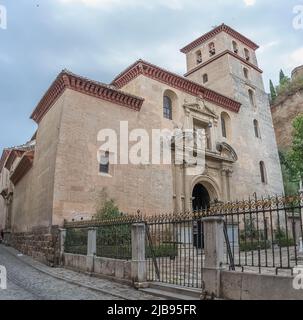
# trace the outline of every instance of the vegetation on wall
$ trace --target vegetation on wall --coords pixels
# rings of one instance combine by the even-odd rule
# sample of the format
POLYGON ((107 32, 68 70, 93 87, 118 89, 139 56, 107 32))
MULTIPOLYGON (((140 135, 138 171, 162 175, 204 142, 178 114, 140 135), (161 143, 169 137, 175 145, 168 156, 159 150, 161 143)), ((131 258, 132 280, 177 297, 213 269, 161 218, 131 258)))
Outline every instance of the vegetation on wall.
POLYGON ((293 122, 293 140, 292 145, 290 150, 286 151, 280 151, 280 158, 281 162, 286 194, 293 194, 298 191, 299 183, 303 178, 303 113, 302 115, 297 116, 293 122))
POLYGON ((119 209, 114 200, 114 199, 109 198, 108 194, 105 188, 103 188, 101 192, 98 194, 97 201, 96 210, 96 214, 94 218, 102 220, 114 219, 115 218, 121 217, 122 213, 120 213, 119 209))
POLYGON ((295 79, 291 79, 284 74, 283 70, 281 70, 280 73, 279 77, 280 79, 279 83, 280 84, 275 87, 271 79, 270 82, 270 90, 271 104, 277 104, 281 102, 289 96, 290 96, 301 90, 303 90, 303 77, 300 77, 295 79))

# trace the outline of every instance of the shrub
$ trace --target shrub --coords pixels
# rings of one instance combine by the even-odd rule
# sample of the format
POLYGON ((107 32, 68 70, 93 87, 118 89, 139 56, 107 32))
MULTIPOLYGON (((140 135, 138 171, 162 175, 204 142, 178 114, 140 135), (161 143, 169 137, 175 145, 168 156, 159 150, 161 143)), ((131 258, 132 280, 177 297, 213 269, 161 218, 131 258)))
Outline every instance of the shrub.
POLYGON ((268 249, 272 246, 271 245, 270 241, 261 241, 259 242, 255 240, 252 241, 248 239, 246 243, 242 241, 240 243, 240 251, 246 251, 244 252, 250 251, 254 251, 259 249, 260 248, 261 250, 268 249))

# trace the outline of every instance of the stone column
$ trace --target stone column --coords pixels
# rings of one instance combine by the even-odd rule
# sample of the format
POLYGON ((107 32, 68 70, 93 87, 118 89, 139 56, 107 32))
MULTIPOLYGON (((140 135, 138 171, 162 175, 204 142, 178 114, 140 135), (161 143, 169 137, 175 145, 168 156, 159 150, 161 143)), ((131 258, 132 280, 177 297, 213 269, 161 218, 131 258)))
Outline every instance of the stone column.
POLYGON ((61 267, 64 263, 64 252, 65 244, 66 234, 67 230, 65 229, 61 229, 60 227, 59 232, 59 251, 60 249, 59 256, 59 265, 61 265, 61 267))
POLYGON ((90 228, 88 229, 87 248, 87 271, 91 273, 95 272, 94 271, 94 260, 96 253, 96 242, 97 228, 90 228))
POLYGON ((146 256, 145 258, 145 243, 146 227, 144 223, 132 224, 132 255, 131 274, 133 283, 136 288, 143 288, 148 286, 147 283, 146 256))
POLYGON ((221 272, 224 259, 224 241, 223 224, 224 222, 223 217, 209 217, 202 219, 204 226, 205 259, 204 263, 203 274, 204 289, 206 294, 212 296, 220 297, 220 272, 221 272))

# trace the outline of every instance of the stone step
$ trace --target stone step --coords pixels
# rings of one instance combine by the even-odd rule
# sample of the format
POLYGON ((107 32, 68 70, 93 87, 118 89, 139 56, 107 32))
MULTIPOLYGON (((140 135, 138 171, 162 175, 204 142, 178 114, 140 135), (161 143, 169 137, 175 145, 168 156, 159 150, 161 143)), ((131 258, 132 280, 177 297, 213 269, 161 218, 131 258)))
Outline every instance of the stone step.
POLYGON ((166 299, 179 300, 200 300, 200 297, 202 293, 201 289, 190 288, 184 287, 168 284, 156 282, 152 282, 154 283, 150 283, 149 288, 145 289, 142 289, 142 291, 147 292, 166 299))
POLYGON ((173 293, 177 293, 178 294, 191 296, 193 298, 200 299, 200 297, 202 293, 202 289, 192 288, 187 287, 183 286, 176 285, 158 282, 152 282, 149 287, 155 289, 166 291, 173 293))
POLYGON ((166 291, 155 289, 148 288, 146 289, 141 289, 139 290, 147 294, 153 295, 167 300, 196 300, 191 297, 186 295, 185 295, 174 293, 173 293, 166 291))

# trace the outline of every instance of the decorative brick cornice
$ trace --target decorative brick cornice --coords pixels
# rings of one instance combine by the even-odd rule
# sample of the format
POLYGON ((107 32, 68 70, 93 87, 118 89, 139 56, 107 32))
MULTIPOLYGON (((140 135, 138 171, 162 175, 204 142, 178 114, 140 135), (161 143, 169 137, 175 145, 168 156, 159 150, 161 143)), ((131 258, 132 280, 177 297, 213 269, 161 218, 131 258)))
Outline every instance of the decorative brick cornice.
POLYGON ((10 177, 10 179, 15 186, 25 175, 31 168, 33 164, 34 156, 34 150, 27 152, 23 155, 14 171, 10 177))
POLYGON ((104 100, 123 106, 127 107, 136 111, 140 110, 143 103, 144 99, 118 90, 114 87, 76 75, 66 70, 63 70, 52 84, 39 103, 30 117, 36 122, 39 123, 44 116, 54 104, 58 98, 62 95, 66 88, 68 88, 96 98, 104 100))
POLYGON ((198 46, 207 41, 208 41, 221 32, 225 32, 234 38, 240 41, 246 45, 247 46, 254 50, 258 50, 259 46, 249 39, 230 27, 224 24, 222 24, 209 32, 203 35, 186 46, 180 50, 181 52, 186 54, 198 46))
POLYGON ((157 66, 142 60, 139 60, 136 62, 115 78, 112 84, 119 88, 119 89, 123 87, 128 83, 140 75, 143 75, 150 78, 166 84, 177 89, 187 93, 204 99, 215 104, 234 112, 239 112, 241 105, 240 103, 230 98, 220 94, 196 83, 185 78, 181 76, 170 72, 157 66))
POLYGON ((205 62, 200 64, 196 67, 188 72, 184 75, 186 77, 193 73, 209 64, 214 61, 218 59, 227 54, 228 54, 234 57, 250 67, 261 73, 263 73, 263 70, 262 70, 255 65, 251 63, 245 59, 233 52, 229 50, 226 50, 222 52, 212 57, 212 58, 205 62))
POLYGON ((12 149, 9 154, 5 163, 5 168, 9 170, 10 170, 12 165, 16 159, 17 158, 22 156, 25 152, 25 150, 16 149, 12 149))
POLYGON ((4 166, 8 156, 9 156, 11 149, 7 148, 2 151, 2 155, 0 161, 0 174, 4 166))

